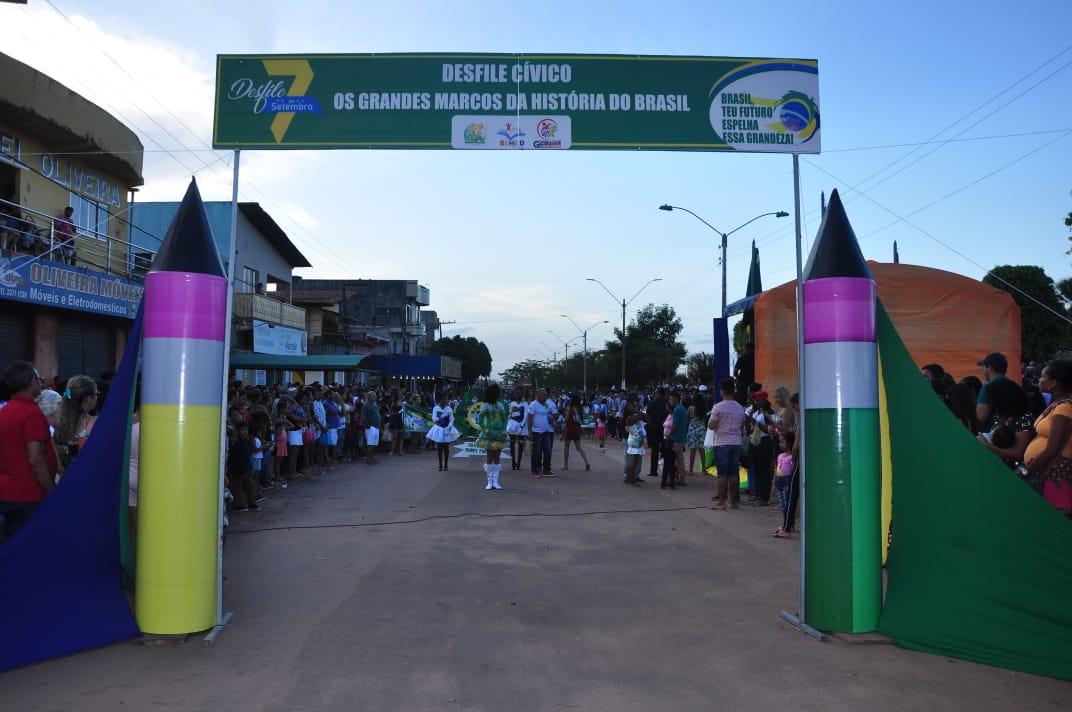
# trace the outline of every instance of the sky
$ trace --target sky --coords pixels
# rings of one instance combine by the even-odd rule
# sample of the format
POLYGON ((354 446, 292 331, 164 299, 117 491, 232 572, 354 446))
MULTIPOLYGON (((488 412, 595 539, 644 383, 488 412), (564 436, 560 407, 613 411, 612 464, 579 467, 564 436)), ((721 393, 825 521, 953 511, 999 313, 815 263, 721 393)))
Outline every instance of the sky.
MULTIPOLYGON (((903 261, 980 278, 996 264, 1039 264, 1056 280, 1072 274, 1064 217, 1072 208, 1072 39, 1072 2, 1053 0, 870 3, 818 0, 798 8, 772 3, 674 2, 475 3, 471 2, 201 2, 132 4, 124 0, 31 0, 28 6, 0 4, 1 50, 60 81, 117 116, 138 134, 145 146, 144 185, 137 200, 179 200, 191 175, 196 175, 205 199, 231 199, 231 153, 210 151, 216 55, 223 53, 342 52, 549 52, 818 58, 823 154, 800 160, 805 251, 819 226, 819 193, 839 189, 866 258, 890 262, 895 239, 903 261)), ((726 232, 762 212, 793 209, 792 164, 788 155, 663 152, 356 151, 244 151, 240 199, 260 202, 313 264, 303 277, 417 279, 428 288, 447 335, 475 336, 488 343, 496 372, 527 358, 543 358, 579 333, 562 313, 582 324, 620 321, 620 307, 588 277, 600 279, 620 300, 659 277, 635 299, 628 315, 648 302, 671 305, 685 324, 682 335, 689 352, 711 351, 711 322, 722 298, 716 234, 686 213, 657 210, 662 203, 685 206, 726 232)), ((751 239, 760 247, 763 284, 769 288, 794 278, 793 219, 765 218, 729 237, 728 300, 744 297, 751 239)), ((608 325, 590 331, 589 348, 613 337, 608 325)))

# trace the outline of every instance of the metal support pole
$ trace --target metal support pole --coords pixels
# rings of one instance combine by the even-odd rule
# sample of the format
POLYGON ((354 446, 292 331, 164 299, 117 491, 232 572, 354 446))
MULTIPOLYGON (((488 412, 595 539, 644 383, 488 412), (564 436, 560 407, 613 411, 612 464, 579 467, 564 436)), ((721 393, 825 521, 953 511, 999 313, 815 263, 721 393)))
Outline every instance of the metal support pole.
POLYGON ((727 300, 727 241, 728 235, 725 233, 721 233, 721 251, 722 273, 722 290, 721 317, 726 318, 727 300))
POLYGON ((587 393, 587 330, 583 334, 583 356, 582 360, 583 368, 583 389, 586 395, 587 393))
POLYGON ((621 341, 622 345, 621 372, 621 388, 624 392, 626 388, 626 365, 625 360, 626 338, 626 302, 624 298, 622 300, 622 324, 621 341))
MULTIPOLYGON (((793 155, 795 233, 796 279, 796 309, 798 388, 800 403, 803 404, 805 384, 804 374, 805 360, 803 339, 804 327, 803 304, 801 203, 798 153, 793 155)), ((806 575, 805 568, 805 539, 806 535, 805 518, 805 441, 803 409, 800 416, 797 423, 797 436, 799 443, 798 455, 800 461, 798 467, 799 486, 798 505, 798 518, 800 535, 800 576, 799 599, 799 622, 806 625, 805 592, 806 575)))
POLYGON ((224 364, 221 397, 220 459, 218 474, 218 500, 219 504, 217 538, 217 599, 216 616, 217 626, 213 630, 213 640, 230 618, 230 614, 225 615, 223 609, 223 526, 225 509, 224 494, 226 451, 226 441, 227 399, 229 380, 229 360, 233 327, 233 305, 236 252, 240 151, 234 150, 231 213, 227 257, 227 279, 228 283, 225 313, 225 333, 223 353, 224 364))

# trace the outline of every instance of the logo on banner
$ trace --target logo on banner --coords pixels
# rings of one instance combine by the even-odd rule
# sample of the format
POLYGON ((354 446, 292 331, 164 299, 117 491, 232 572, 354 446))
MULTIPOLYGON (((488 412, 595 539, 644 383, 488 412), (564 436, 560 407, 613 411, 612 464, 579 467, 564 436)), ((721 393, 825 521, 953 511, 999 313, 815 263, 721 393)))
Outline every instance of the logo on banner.
POLYGON ((559 127, 557 122, 553 119, 549 118, 544 118, 537 123, 536 132, 538 139, 533 141, 533 148, 562 148, 562 143, 558 136, 559 127))
POLYGON ((463 135, 463 139, 466 144, 485 144, 486 140, 485 131, 485 125, 480 122, 471 122, 465 127, 463 135))
POLYGON ((734 148, 751 151, 777 151, 796 150, 814 152, 819 151, 820 116, 817 98, 817 68, 810 64, 776 61, 745 66, 719 79, 711 93, 712 101, 709 114, 712 127, 725 143, 734 148))
POLYGON ((501 137, 499 141, 499 146, 518 147, 525 146, 524 138, 526 135, 517 124, 510 122, 506 122, 503 128, 497 131, 497 135, 501 137))

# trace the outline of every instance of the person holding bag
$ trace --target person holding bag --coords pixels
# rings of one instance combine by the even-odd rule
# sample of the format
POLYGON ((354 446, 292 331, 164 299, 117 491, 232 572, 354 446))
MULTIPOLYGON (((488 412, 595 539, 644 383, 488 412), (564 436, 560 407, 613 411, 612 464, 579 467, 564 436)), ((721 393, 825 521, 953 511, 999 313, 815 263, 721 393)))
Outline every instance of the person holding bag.
POLYGON ((1051 361, 1043 369, 1039 379, 1039 389, 1052 395, 1051 403, 1035 422, 1036 436, 1029 444, 1024 454, 1024 473, 1029 480, 1034 475, 1041 475, 1042 493, 1049 503, 1072 519, 1072 361, 1051 361))

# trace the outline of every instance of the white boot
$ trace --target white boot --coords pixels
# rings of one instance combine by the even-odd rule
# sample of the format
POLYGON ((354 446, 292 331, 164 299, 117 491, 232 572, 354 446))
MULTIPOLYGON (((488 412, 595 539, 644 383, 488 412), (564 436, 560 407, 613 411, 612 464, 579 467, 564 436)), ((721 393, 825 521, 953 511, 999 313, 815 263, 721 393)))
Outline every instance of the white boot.
POLYGON ((487 478, 487 483, 484 490, 493 490, 493 465, 485 464, 484 468, 487 478))
POLYGON ((500 478, 502 466, 501 464, 492 465, 493 470, 492 475, 492 488, 496 490, 501 490, 502 488, 500 484, 500 478))

